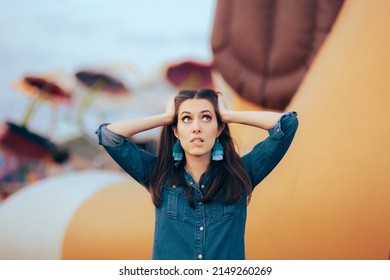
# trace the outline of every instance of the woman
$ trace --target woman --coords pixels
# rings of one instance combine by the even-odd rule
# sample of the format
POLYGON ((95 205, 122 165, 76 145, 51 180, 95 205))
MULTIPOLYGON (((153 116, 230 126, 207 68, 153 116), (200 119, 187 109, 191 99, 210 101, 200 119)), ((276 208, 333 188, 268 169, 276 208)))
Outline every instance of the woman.
POLYGON ((165 113, 137 119, 131 119, 109 124, 102 124, 97 131, 99 142, 122 168, 136 180, 148 189, 156 208, 153 259, 245 259, 244 236, 247 208, 253 189, 269 174, 285 154, 295 134, 298 124, 295 112, 285 113, 254 111, 229 111, 224 105, 222 94, 208 89, 200 90, 183 90, 167 101, 165 113), (235 150, 227 123, 239 123, 269 130, 269 137, 255 146, 252 151, 241 158, 235 150), (163 125, 157 156, 143 151, 128 139, 134 134, 163 125))

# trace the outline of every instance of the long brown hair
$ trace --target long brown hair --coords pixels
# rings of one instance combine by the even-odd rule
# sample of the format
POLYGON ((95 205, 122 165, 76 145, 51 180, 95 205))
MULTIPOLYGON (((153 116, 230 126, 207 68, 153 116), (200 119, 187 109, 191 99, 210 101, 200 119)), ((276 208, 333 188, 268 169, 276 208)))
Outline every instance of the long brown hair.
POLYGON ((158 207, 161 202, 161 194, 162 188, 165 183, 179 185, 183 187, 187 198, 191 206, 194 206, 193 193, 193 189, 187 185, 184 177, 185 155, 180 162, 176 163, 171 155, 176 139, 172 128, 177 126, 178 120, 178 110, 181 103, 189 99, 206 99, 212 104, 215 110, 219 127, 224 127, 219 137, 219 140, 224 149, 223 161, 211 161, 210 169, 213 173, 212 179, 208 185, 201 201, 206 203, 223 196, 225 204, 237 203, 241 198, 244 187, 248 195, 252 192, 252 185, 248 174, 245 170, 240 157, 235 149, 228 125, 222 122, 218 108, 218 93, 210 89, 201 89, 199 90, 181 90, 175 99, 175 116, 172 124, 163 127, 161 133, 159 144, 156 164, 149 180, 149 188, 152 198, 154 204, 158 207))

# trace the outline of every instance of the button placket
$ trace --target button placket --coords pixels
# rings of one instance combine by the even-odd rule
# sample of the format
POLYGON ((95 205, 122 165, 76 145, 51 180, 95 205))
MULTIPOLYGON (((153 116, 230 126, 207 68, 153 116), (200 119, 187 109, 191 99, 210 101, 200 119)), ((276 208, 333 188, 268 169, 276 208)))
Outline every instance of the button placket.
POLYGON ((206 184, 203 179, 200 185, 195 182, 190 174, 186 171, 185 178, 190 187, 195 188, 196 192, 195 198, 196 196, 197 203, 195 211, 195 223, 196 231, 195 229, 196 251, 196 258, 200 260, 200 259, 204 259, 203 253, 205 245, 205 228, 206 220, 205 209, 206 205, 200 201, 203 196, 202 190, 204 189, 206 184))
MULTIPOLYGON (((196 222, 195 227, 196 225, 196 240, 197 246, 196 244, 197 251, 196 249, 197 255, 197 259, 200 259, 199 260, 204 258, 203 254, 205 243, 205 228, 204 226, 206 221, 205 220, 205 208, 206 206, 200 201, 198 201, 198 205, 196 207, 196 222)), ((198 191, 196 196, 197 200, 201 199, 203 194, 199 191, 198 191)))

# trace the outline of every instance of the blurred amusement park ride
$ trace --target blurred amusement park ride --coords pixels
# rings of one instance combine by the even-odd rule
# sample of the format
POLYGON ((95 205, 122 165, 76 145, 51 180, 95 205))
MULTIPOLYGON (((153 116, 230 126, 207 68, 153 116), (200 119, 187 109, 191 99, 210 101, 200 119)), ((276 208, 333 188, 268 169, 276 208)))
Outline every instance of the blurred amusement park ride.
MULTIPOLYGON (((119 169, 98 145, 95 132, 99 124, 132 117, 148 115, 163 112, 166 99, 172 94, 183 88, 213 88, 211 76, 211 64, 190 60, 177 62, 164 66, 154 75, 147 79, 143 79, 138 71, 128 66, 116 66, 79 70, 71 77, 70 82, 60 75, 26 75, 14 84, 17 90, 25 94, 29 102, 20 121, 1 120, 0 129, 0 201, 4 200, 13 193, 25 186, 41 179, 74 170, 91 169, 119 169), (32 119, 36 116, 36 112, 43 103, 51 109, 51 116, 42 118, 33 125, 32 119), (50 126, 45 132, 41 128, 50 126)), ((133 140, 141 147, 151 152, 155 152, 157 147, 158 128, 135 136, 133 140)))

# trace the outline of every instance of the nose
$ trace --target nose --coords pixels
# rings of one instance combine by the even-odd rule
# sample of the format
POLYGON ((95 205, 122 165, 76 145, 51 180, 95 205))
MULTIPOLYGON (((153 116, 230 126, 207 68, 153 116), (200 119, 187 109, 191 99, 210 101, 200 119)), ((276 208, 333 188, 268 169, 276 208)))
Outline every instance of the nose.
POLYGON ((197 119, 193 121, 193 133, 197 133, 201 132, 201 128, 199 120, 198 121, 197 119))

